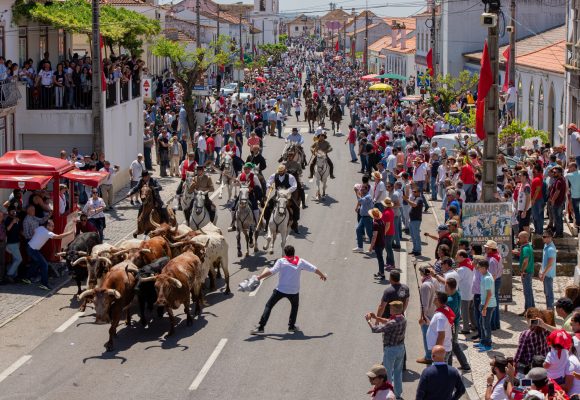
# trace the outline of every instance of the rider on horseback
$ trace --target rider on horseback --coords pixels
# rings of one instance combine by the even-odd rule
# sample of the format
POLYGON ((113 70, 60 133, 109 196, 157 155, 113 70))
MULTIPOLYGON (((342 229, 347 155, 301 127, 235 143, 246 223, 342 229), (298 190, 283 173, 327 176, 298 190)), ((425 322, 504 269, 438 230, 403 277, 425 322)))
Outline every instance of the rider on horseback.
MULTIPOLYGON (((240 167, 243 163, 240 157, 240 149, 234 144, 234 139, 230 137, 227 145, 223 147, 221 160, 224 160, 226 155, 229 155, 232 159, 232 164, 236 173, 241 169, 240 167)), ((220 184, 222 180, 222 175, 226 164, 222 161, 220 168, 221 172, 220 177, 218 184, 220 184)))
MULTIPOLYGON (((267 188, 270 189, 273 184, 276 191, 284 189, 291 193, 293 193, 297 188, 297 182, 294 176, 288 173, 285 165, 278 165, 277 172, 269 177, 267 181, 267 188)), ((290 201, 289 204, 293 217, 293 221, 291 227, 295 233, 299 233, 298 228, 298 222, 300 218, 300 208, 294 201, 290 201)), ((264 221, 269 221, 271 214, 276 202, 274 198, 271 198, 267 204, 264 213, 264 221)))
MULTIPOLYGON (((137 185, 131 188, 129 192, 126 197, 129 197, 134 194, 140 192, 143 186, 149 186, 152 192, 154 204, 154 206, 158 211, 162 222, 169 222, 169 215, 165 206, 161 198, 159 193, 162 189, 161 185, 152 177, 148 170, 142 171, 142 176, 137 185)), ((141 203, 138 213, 138 217, 142 214, 143 204, 141 203)))
POLYGON ((195 161, 195 152, 190 151, 187 158, 183 162, 181 166, 181 181, 176 191, 177 198, 179 206, 178 206, 181 210, 181 203, 180 199, 183 192, 183 186, 186 180, 187 172, 195 172, 196 167, 197 163, 195 161))
POLYGON ((304 142, 304 139, 299 132, 298 127, 293 127, 292 130, 291 134, 287 137, 286 142, 286 143, 290 144, 294 144, 302 146, 304 142))
MULTIPOLYGON (((239 175, 238 180, 241 184, 247 185, 249 189, 249 197, 250 205, 254 215, 255 223, 257 223, 259 218, 259 213, 258 200, 262 199, 262 188, 259 179, 252 171, 255 167, 254 163, 246 162, 243 167, 243 172, 239 175)), ((228 229, 228 231, 235 231, 235 217, 239 198, 239 194, 235 200, 231 211, 232 215, 232 221, 231 225, 228 229)))
POLYGON ((258 168, 261 175, 263 170, 265 170, 267 166, 265 158, 264 158, 260 152, 260 148, 259 145, 255 145, 251 147, 251 154, 247 156, 246 163, 251 163, 258 166, 258 168))
MULTIPOLYGON (((197 165, 195 178, 194 176, 191 184, 188 189, 188 193, 192 193, 196 190, 199 191, 206 192, 205 197, 204 205, 210 216, 210 221, 215 221, 216 207, 212 202, 209 197, 209 192, 215 191, 211 177, 205 173, 204 165, 199 164, 201 165, 197 165)), ((189 205, 186 211, 186 217, 191 211, 193 200, 189 205)))
MULTIPOLYGON (((318 139, 311 147, 311 151, 314 156, 318 151, 323 152, 326 156, 329 165, 330 171, 330 178, 335 179, 333 172, 333 164, 331 160, 328 155, 332 150, 330 143, 326 141, 327 135, 323 132, 318 135, 318 139)), ((314 169, 316 160, 313 156, 310 165, 310 174, 309 179, 312 179, 314 174, 314 169)))
POLYGON ((297 182, 297 189, 303 209, 307 208, 305 200, 305 191, 300 179, 302 172, 302 166, 295 160, 295 152, 294 148, 290 147, 286 154, 286 159, 284 163, 288 172, 293 176, 294 176, 297 182))

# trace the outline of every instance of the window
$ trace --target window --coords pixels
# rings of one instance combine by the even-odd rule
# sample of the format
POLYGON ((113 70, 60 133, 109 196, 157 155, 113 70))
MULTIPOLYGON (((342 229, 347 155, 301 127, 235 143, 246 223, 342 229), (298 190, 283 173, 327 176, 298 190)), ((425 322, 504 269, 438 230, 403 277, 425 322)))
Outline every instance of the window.
POLYGON ((533 79, 530 84, 529 93, 529 101, 528 120, 529 126, 533 127, 534 119, 534 86, 533 79))
POLYGON ((297 25, 295 28, 295 31, 299 31, 299 27, 297 25))
POLYGON ((64 29, 58 29, 58 52, 59 62, 63 62, 64 61, 66 57, 65 50, 65 34, 64 29))
POLYGON ((0 117, 0 154, 4 154, 7 150, 7 122, 6 117, 0 117))
POLYGON ((5 29, 3 25, 1 26, 0 27, 0 55, 6 56, 5 51, 5 29))
POLYGON ((523 92, 521 78, 519 81, 518 79, 517 94, 517 106, 516 115, 518 115, 520 120, 521 120, 522 114, 522 110, 523 112, 522 106, 523 92))
POLYGON ((265 2, 265 0, 260 0, 259 7, 259 11, 266 11, 265 2))
POLYGON ((560 124, 564 124, 565 122, 564 118, 565 110, 564 94, 563 94, 561 99, 560 112, 560 124))
POLYGON ((27 38, 27 28, 25 27, 19 27, 19 65, 23 65, 24 61, 26 61, 28 57, 27 38))
POLYGON ((39 55, 38 59, 40 60, 43 59, 44 55, 48 50, 48 27, 40 27, 39 38, 39 55))
POLYGON ((541 82, 539 90, 538 107, 538 124, 537 128, 540 130, 544 130, 544 96, 543 85, 541 82))

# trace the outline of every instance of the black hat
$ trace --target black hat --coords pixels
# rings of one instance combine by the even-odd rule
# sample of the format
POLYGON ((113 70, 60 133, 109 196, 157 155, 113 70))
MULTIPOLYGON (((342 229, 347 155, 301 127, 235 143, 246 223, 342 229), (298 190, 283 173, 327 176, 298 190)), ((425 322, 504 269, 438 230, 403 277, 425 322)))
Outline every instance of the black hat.
POLYGON ((150 175, 149 171, 145 170, 144 170, 141 175, 143 177, 148 176, 150 175))
POLYGON ((503 356, 501 355, 497 355, 493 358, 495 359, 490 363, 492 366, 501 367, 499 368, 503 367, 503 368, 507 367, 508 363, 507 359, 503 356))

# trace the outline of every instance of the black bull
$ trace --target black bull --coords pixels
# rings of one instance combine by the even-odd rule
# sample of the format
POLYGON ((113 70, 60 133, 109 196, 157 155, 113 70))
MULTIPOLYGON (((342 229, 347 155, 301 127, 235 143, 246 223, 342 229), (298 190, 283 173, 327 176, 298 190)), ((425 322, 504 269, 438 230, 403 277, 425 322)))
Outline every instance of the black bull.
POLYGON ((94 232, 87 233, 82 233, 75 237, 73 241, 69 243, 65 252, 58 254, 64 256, 69 272, 72 273, 76 282, 78 290, 77 294, 79 294, 83 291, 81 289, 82 281, 88 279, 88 272, 87 268, 80 265, 73 267, 73 263, 79 258, 85 256, 90 255, 94 246, 100 243, 99 233, 94 232))
MULTIPOLYGON (((137 279, 137 283, 135 287, 135 291, 138 297, 140 316, 140 322, 143 326, 147 326, 147 320, 145 317, 145 306, 150 311, 152 310, 157 298, 157 294, 154 281, 146 282, 141 282, 141 278, 147 277, 159 274, 165 265, 169 262, 170 258, 168 257, 162 257, 149 264, 148 264, 139 269, 139 273, 136 277, 137 279)), ((163 306, 158 309, 158 314, 163 314, 163 306)))

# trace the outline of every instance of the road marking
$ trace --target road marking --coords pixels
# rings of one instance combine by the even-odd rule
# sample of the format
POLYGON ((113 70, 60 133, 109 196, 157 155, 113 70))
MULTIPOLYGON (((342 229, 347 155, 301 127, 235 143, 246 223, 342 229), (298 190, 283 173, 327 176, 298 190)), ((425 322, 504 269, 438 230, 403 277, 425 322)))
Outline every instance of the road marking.
POLYGON ((261 279, 258 287, 253 291, 249 293, 249 297, 255 297, 257 293, 262 285, 264 281, 264 279, 261 279))
POLYGON ((19 368, 32 358, 32 356, 30 355, 24 355, 7 368, 1 373, 0 374, 0 382, 1 382, 16 371, 19 368))
POLYGON ((436 226, 439 226, 440 224, 438 216, 436 211, 434 207, 432 202, 428 200, 427 199, 427 203, 430 208, 435 220, 436 224, 436 226))
POLYGON ((401 250, 399 253, 399 261, 401 273, 401 281, 403 284, 407 284, 407 255, 407 251, 406 249, 407 245, 405 245, 405 249, 401 248, 401 250))
POLYGON ((63 332, 83 315, 84 315, 84 312, 77 312, 61 325, 56 329, 53 331, 56 333, 61 333, 63 332))
POLYGON ((188 389, 191 391, 197 390, 200 385, 219 355, 227 343, 228 339, 222 338, 198 374, 188 389))

